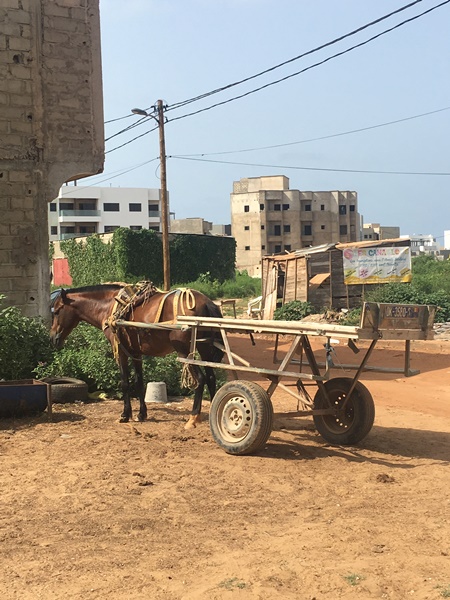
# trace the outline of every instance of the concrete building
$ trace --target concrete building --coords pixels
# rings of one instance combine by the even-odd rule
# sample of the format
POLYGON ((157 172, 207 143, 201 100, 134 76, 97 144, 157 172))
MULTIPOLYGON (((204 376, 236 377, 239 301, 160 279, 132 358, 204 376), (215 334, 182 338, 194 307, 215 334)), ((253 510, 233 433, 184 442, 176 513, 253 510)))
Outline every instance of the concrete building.
POLYGON ((206 221, 202 218, 191 217, 193 218, 177 219, 172 219, 170 223, 170 233, 182 233, 201 234, 205 235, 210 234, 213 226, 212 222, 206 221))
POLYGON ((378 223, 368 223, 362 225, 362 240, 366 241, 375 240, 382 240, 395 239, 400 237, 400 227, 394 226, 382 226, 378 223))
POLYGON ((0 4, 0 105, 0 203, 2 219, 0 226, 0 292, 6 296, 5 304, 19 306, 25 315, 50 317, 49 302, 50 276, 48 253, 47 203, 58 194, 58 190, 64 182, 82 178, 103 171, 104 142, 99 10, 99 0, 66 0, 62 3, 51 0, 9 0, 0 4))
POLYGON ((109 233, 120 227, 127 227, 134 230, 147 229, 161 230, 161 198, 159 189, 137 188, 123 188, 84 186, 63 186, 60 190, 57 198, 48 205, 48 224, 50 241, 62 240, 97 233, 109 233))
POLYGON ((412 234, 414 235, 402 236, 400 237, 405 238, 409 238, 411 241, 411 256, 417 256, 425 254, 439 255, 439 246, 437 243, 435 238, 430 234, 412 234))
POLYGON ((289 189, 289 179, 281 175, 240 179, 234 183, 231 198, 232 234, 236 241, 236 267, 240 270, 247 270, 250 276, 261 277, 261 259, 263 255, 288 252, 305 247, 331 243, 360 241, 360 217, 358 213, 357 194, 353 191, 302 191, 289 189))

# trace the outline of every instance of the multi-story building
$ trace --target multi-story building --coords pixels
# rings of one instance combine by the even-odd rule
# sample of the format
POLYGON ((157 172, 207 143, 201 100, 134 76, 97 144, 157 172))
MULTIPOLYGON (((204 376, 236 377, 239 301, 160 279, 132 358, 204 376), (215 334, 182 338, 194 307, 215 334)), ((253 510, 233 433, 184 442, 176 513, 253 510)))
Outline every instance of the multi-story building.
POLYGON ((147 229, 161 230, 161 201, 159 189, 137 188, 126 188, 75 186, 63 186, 60 190, 58 197, 49 204, 49 229, 50 241, 59 240, 99 233, 110 233, 119 227, 127 227, 134 230, 147 229))
POLYGON ((410 239, 411 256, 417 256, 425 254, 438 255, 439 253, 439 247, 437 243, 435 238, 430 234, 412 234, 414 235, 400 236, 410 239))
POLYGON ((261 277, 261 259, 263 255, 288 252, 305 247, 331 243, 360 241, 360 220, 357 204, 357 193, 353 191, 302 191, 289 189, 289 179, 281 175, 240 179, 242 180, 234 182, 231 197, 232 234, 236 241, 236 267, 240 270, 247 270, 250 276, 261 277))
POLYGON ((400 237, 400 227, 394 226, 382 226, 378 223, 368 223, 362 225, 362 240, 377 240, 396 239, 400 237))

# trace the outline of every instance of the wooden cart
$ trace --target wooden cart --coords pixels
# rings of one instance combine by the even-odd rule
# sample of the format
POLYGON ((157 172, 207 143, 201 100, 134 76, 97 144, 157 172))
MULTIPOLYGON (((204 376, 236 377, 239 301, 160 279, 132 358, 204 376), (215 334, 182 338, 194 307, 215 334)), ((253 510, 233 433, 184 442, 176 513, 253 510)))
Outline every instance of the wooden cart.
POLYGON ((432 340, 435 306, 364 303, 360 326, 299 322, 245 320, 228 318, 178 317, 178 326, 191 328, 192 332, 190 357, 178 359, 183 363, 227 369, 233 374, 233 380, 221 387, 212 400, 210 414, 210 428, 215 442, 228 453, 236 455, 250 454, 264 447, 272 431, 273 416, 272 395, 278 386, 297 399, 297 410, 292 412, 294 416, 312 416, 317 430, 328 443, 338 445, 355 445, 367 435, 373 426, 375 411, 373 399, 369 391, 359 380, 361 373, 368 369, 391 373, 402 372, 407 376, 417 373, 410 368, 410 340, 432 340), (255 348, 255 363, 250 363, 232 351, 229 335, 234 333, 273 335, 277 341, 281 334, 291 340, 289 350, 279 362, 278 368, 268 369, 257 366, 258 352, 255 348), (358 365, 340 365, 356 371, 353 377, 330 377, 333 366, 330 358, 331 338, 343 339, 356 353, 358 340, 369 340, 370 343, 358 365), (405 340, 405 361, 403 369, 369 366, 368 362, 374 348, 379 340, 405 340), (198 360, 197 344, 205 330, 219 330, 223 341, 219 344, 225 355, 228 363, 217 363, 198 360), (317 336, 325 338, 326 360, 323 364, 316 361, 309 338, 317 336), (260 374, 269 381, 266 389, 251 381, 238 378, 244 372, 260 374), (296 390, 283 384, 282 379, 294 380, 296 390), (307 390, 314 386, 314 396, 307 390))

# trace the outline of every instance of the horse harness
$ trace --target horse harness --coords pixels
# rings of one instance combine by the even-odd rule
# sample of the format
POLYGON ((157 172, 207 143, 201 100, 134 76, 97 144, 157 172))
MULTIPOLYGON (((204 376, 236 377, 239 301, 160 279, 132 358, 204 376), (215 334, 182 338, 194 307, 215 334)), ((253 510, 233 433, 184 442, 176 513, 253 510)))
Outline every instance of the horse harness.
MULTIPOLYGON (((115 297, 113 306, 109 317, 103 322, 102 329, 104 331, 109 328, 113 334, 113 351, 116 361, 118 361, 120 341, 119 334, 120 327, 116 324, 118 320, 129 320, 130 316, 132 317, 134 309, 138 303, 140 304, 144 303, 156 293, 162 291, 157 288, 149 281, 144 281, 133 285, 124 285, 115 297)), ((176 323, 178 314, 186 315, 186 309, 191 310, 195 308, 195 298, 192 290, 185 288, 180 288, 165 293, 161 299, 154 321, 155 328, 157 328, 156 324, 161 323, 162 326, 176 323), (170 321, 160 321, 162 313, 166 300, 174 294, 173 305, 173 319, 170 321)), ((138 361, 143 359, 132 356, 122 345, 121 350, 130 358, 138 361)))

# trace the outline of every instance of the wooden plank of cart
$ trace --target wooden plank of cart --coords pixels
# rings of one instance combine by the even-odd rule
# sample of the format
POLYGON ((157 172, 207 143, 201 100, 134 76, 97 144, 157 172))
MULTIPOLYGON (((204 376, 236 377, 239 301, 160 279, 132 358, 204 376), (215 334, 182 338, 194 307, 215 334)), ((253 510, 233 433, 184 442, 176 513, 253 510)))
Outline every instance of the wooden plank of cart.
POLYGON ((292 412, 293 416, 312 416, 317 430, 328 443, 336 445, 355 445, 367 436, 373 425, 375 413, 374 403, 370 392, 359 380, 361 373, 366 370, 394 373, 402 372, 406 377, 419 373, 410 368, 411 340, 433 340, 433 324, 436 307, 427 305, 364 303, 360 326, 300 322, 243 320, 239 319, 178 316, 178 325, 192 329, 190 356, 178 359, 184 363, 231 370, 234 378, 219 389, 212 400, 209 419, 212 435, 217 444, 228 453, 238 455, 253 453, 264 447, 272 431, 273 409, 271 397, 278 386, 297 399, 297 410, 292 412), (235 333, 274 335, 277 340, 281 334, 291 340, 289 349, 276 369, 257 367, 258 352, 255 348, 255 361, 250 363, 232 351, 229 335, 235 333), (355 353, 359 352, 356 343, 361 340, 370 340, 369 345, 358 365, 340 365, 356 371, 353 377, 331 378, 330 340, 335 338, 344 339, 355 353), (367 365, 378 340, 405 341, 404 368, 378 367, 367 365), (222 343, 216 343, 224 352, 228 363, 218 363, 199 360, 196 353, 197 343, 212 329, 221 333, 222 343), (310 337, 325 337, 326 361, 322 364, 317 361, 311 346, 310 337), (238 378, 244 372, 259 374, 269 381, 266 390, 254 382, 238 378), (296 389, 286 386, 282 379, 294 380, 296 389), (314 386, 315 394, 310 393, 310 386, 314 386))

